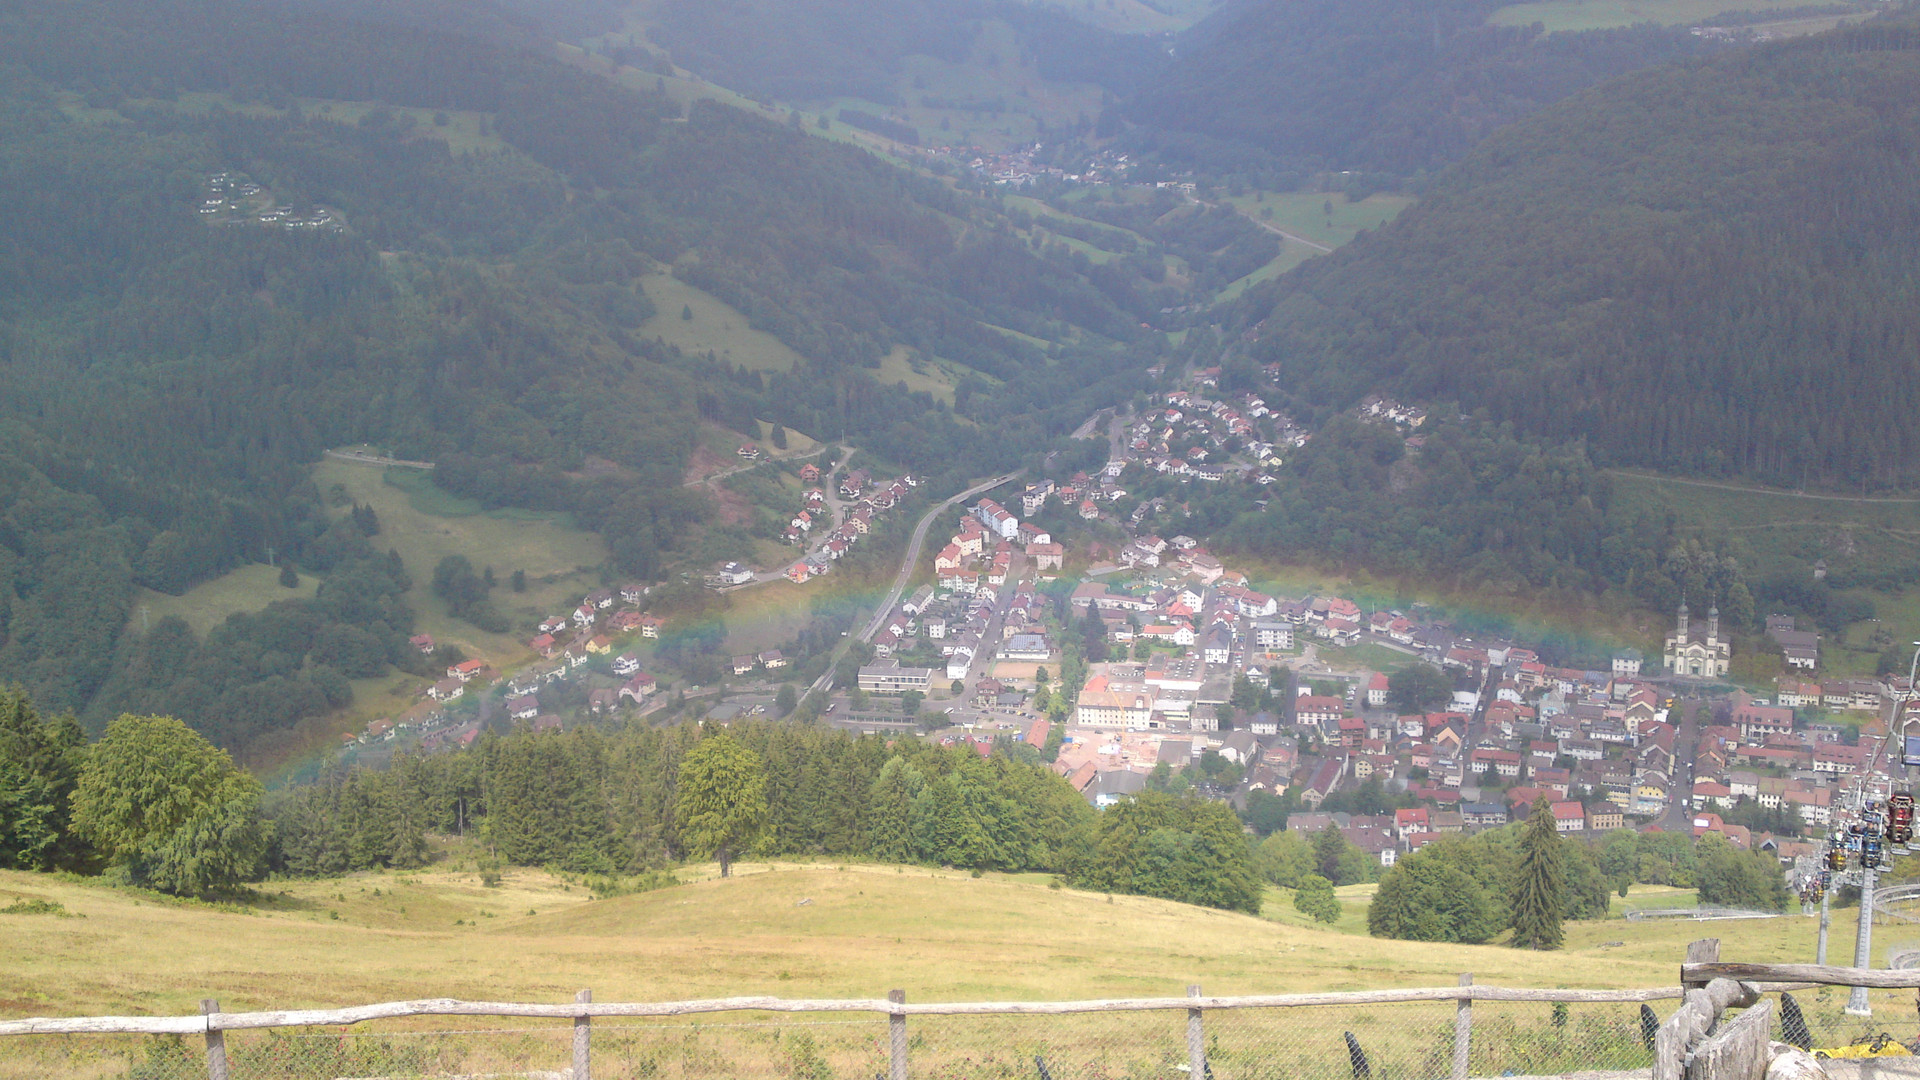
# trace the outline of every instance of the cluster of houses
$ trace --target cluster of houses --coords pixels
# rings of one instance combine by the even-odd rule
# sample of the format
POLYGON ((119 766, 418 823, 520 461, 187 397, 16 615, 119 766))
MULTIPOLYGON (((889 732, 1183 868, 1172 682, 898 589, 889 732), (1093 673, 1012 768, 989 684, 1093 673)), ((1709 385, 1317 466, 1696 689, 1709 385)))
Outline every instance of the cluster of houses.
POLYGON ((836 511, 823 486, 821 468, 810 462, 802 466, 798 475, 804 487, 801 504, 782 536, 786 543, 810 547, 809 553, 786 568, 785 576, 797 585, 824 574, 872 529, 877 520, 903 501, 921 481, 908 474, 887 482, 876 481, 866 469, 849 470, 838 482, 838 521, 832 520, 836 511))
MULTIPOLYGON (((527 645, 541 660, 514 677, 507 690, 516 697, 531 696, 540 686, 563 679, 594 656, 612 654, 616 637, 658 638, 665 619, 640 609, 650 588, 637 582, 588 593, 570 614, 549 616, 538 625, 537 634, 527 645)), ((613 674, 625 680, 613 696, 615 701, 643 702, 658 687, 654 677, 642 671, 638 654, 625 651, 612 659, 613 674)))
POLYGON ((198 213, 217 225, 269 225, 294 230, 343 231, 344 223, 337 211, 319 205, 303 212, 291 206, 273 204, 270 195, 245 175, 225 171, 211 174, 205 181, 198 213))
MULTIPOLYGON (((632 582, 615 589, 602 589, 587 593, 570 613, 543 618, 528 646, 538 659, 506 680, 506 709, 511 720, 529 722, 537 731, 560 727, 560 718, 540 709, 537 695, 542 688, 572 676, 594 656, 613 654, 618 637, 658 638, 665 619, 639 610, 651 588, 632 582)), ((477 715, 454 715, 445 708, 468 693, 500 684, 503 675, 484 659, 454 662, 422 695, 423 700, 398 717, 375 719, 361 734, 342 736, 347 745, 371 745, 413 734, 422 750, 471 745, 483 723, 477 715)), ((659 688, 654 676, 643 671, 639 654, 628 650, 611 658, 611 669, 620 686, 596 691, 588 699, 593 712, 604 712, 622 704, 641 705, 659 688)), ((412 636, 410 646, 430 656, 437 644, 429 634, 412 636)))
MULTIPOLYGON (((964 513, 952 538, 934 557, 936 584, 923 586, 899 604, 882 623, 872 643, 879 662, 862 671, 861 685, 870 691, 889 692, 925 688, 935 677, 964 681, 978 661, 992 660, 1018 664, 1043 664, 1052 661, 1056 652, 1046 633, 1045 602, 1036 592, 1036 579, 1052 579, 1062 567, 1064 549, 1045 530, 1021 521, 996 500, 985 497, 964 513), (939 654, 945 668, 901 668, 899 654, 923 650, 939 654), (904 687, 903 677, 917 684, 904 687)), ((991 677, 983 681, 989 697, 997 697, 999 687, 991 677)))
POLYGON ((1370 395, 1356 407, 1356 413, 1361 419, 1391 424, 1406 431, 1419 427, 1427 417, 1427 411, 1423 406, 1410 405, 1378 395, 1370 395))
MULTIPOLYGON (((1242 768, 1249 790, 1296 790, 1310 811, 1340 789, 1376 779, 1417 799, 1440 828, 1381 828, 1362 847, 1388 858, 1424 843, 1420 834, 1496 825, 1545 796, 1562 832, 1601 830, 1661 819, 1675 807, 1766 792, 1761 805, 1795 808, 1809 829, 1825 826, 1835 786, 1859 766, 1864 752, 1845 743, 1838 724, 1795 732, 1793 708, 1881 710, 1905 688, 1866 680, 1844 680, 1815 686, 1782 679, 1776 704, 1736 696, 1714 704, 1734 719, 1703 738, 1696 793, 1674 772, 1675 726, 1668 722, 1666 692, 1642 675, 1643 657, 1623 649, 1602 672, 1554 667, 1512 640, 1475 640, 1398 610, 1367 611, 1343 596, 1280 598, 1257 591, 1192 539, 1135 532, 1119 559, 1132 574, 1079 584, 1070 600, 1077 617, 1096 616, 1124 656, 1143 641, 1152 652, 1147 659, 1093 665, 1076 700, 1058 768, 1095 802, 1123 797, 1161 763, 1183 768, 1211 749, 1242 768), (1265 684, 1270 663, 1295 663, 1294 650, 1308 640, 1343 646, 1372 643, 1433 664, 1454 677, 1456 688, 1443 710, 1409 717, 1391 711, 1388 677, 1373 671, 1331 673, 1349 686, 1340 696, 1301 692, 1277 710, 1229 715, 1236 678, 1265 684), (1768 773, 1764 785, 1742 776, 1737 792, 1725 769, 1759 765, 1768 773)), ((1713 611, 1702 628, 1683 609, 1666 644, 1668 669, 1684 675, 1721 676, 1730 650, 1713 611)), ((1698 825, 1752 843, 1740 828, 1713 816, 1698 825)), ((1406 423, 1417 415, 1382 400, 1383 422, 1406 423)), ((1777 640, 1793 631, 1791 621, 1769 620, 1777 640)))
MULTIPOLYGON (((1019 187, 1045 180, 1056 182, 1113 185, 1126 184, 1134 165, 1129 154, 1109 149, 1094 154, 1078 172, 1072 172, 1057 166, 1039 164, 1035 157, 1044 150, 1044 143, 1036 143, 1003 152, 990 152, 977 147, 960 148, 944 146, 930 148, 929 154, 955 160, 997 185, 1019 187)), ((1190 193, 1196 189, 1192 183, 1158 185, 1180 187, 1190 193)))
MULTIPOLYGON (((1261 396, 1243 391, 1231 400, 1211 398, 1181 388, 1166 393, 1164 406, 1136 420, 1127 432, 1126 453, 1108 461, 1104 475, 1118 479, 1130 465, 1154 473, 1211 482, 1242 481, 1271 485, 1275 480, 1271 472, 1283 463, 1283 451, 1306 442, 1307 435, 1284 414, 1270 410, 1261 396)), ((1209 378, 1204 371, 1199 376, 1203 391, 1209 378)))
POLYGON ((1040 574, 1051 580, 1064 565, 1064 546, 1054 542, 1050 532, 1030 522, 1023 522, 994 499, 981 499, 960 521, 948 543, 934 556, 934 571, 940 592, 973 596, 985 589, 997 589, 1005 585, 1019 555, 1040 574))

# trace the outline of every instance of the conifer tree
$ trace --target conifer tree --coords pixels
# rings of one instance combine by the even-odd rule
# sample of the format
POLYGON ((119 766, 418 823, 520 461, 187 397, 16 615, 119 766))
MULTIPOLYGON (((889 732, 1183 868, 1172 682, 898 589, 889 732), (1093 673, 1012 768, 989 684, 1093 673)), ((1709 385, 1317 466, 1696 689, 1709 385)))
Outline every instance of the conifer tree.
POLYGON ((1545 797, 1536 801, 1523 829, 1521 840, 1521 859, 1512 908, 1513 946, 1543 950, 1559 949, 1563 943, 1561 924, 1565 875, 1561 840, 1545 797))

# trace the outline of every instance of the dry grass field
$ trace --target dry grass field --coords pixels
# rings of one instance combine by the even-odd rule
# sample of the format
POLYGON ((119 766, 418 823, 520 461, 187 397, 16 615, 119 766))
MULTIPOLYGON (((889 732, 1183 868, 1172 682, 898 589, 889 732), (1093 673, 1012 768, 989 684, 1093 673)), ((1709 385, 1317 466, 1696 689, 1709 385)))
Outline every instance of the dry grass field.
POLYGON ((1451 984, 1462 970, 1488 985, 1626 987, 1672 985, 1687 940, 1719 935, 1728 959, 1767 961, 1812 958, 1813 919, 1661 924, 1618 920, 1570 925, 1567 951, 1542 955, 1500 947, 1391 942, 1151 899, 1055 889, 1045 875, 988 875, 879 865, 748 865, 728 881, 696 868, 679 887, 603 900, 538 870, 509 871, 498 888, 485 888, 476 874, 443 869, 268 884, 258 903, 211 907, 25 873, 0 872, 0 908, 22 899, 50 899, 76 917, 0 914, 0 938, 8 942, 0 1016, 188 1012, 201 997, 218 996, 227 1010, 337 1005, 426 996, 558 1001, 589 985, 599 1000, 654 1000, 747 994, 869 997, 902 986, 917 1001, 1178 995, 1191 982, 1219 994, 1451 984))
MULTIPOLYGON (((456 868, 271 884, 248 905, 189 904, 58 878, 0 872, 0 910, 26 899, 59 903, 68 915, 0 914, 0 1018, 111 1013, 192 1013, 201 997, 218 997, 224 1010, 337 1006, 427 996, 559 1002, 590 986, 598 1002, 754 995, 873 998, 900 987, 912 1002, 1176 996, 1195 983, 1213 995, 1448 985, 1466 970, 1482 985, 1602 988, 1674 985, 1686 941, 1718 935, 1730 960, 1809 959, 1812 919, 1660 924, 1610 920, 1569 926, 1567 950, 1543 955, 1504 948, 1377 941, 1364 936, 1364 890, 1343 890, 1349 916, 1329 930, 1145 899, 1054 888, 1050 878, 866 865, 746 864, 728 881, 696 866, 675 887, 603 900, 539 871, 510 871, 495 888, 456 868)), ((885 1074, 886 1022, 873 1014, 773 1014, 761 1012, 593 1023, 595 1076, 788 1080, 885 1074)), ((237 1077, 556 1075, 568 1057, 566 1021, 423 1019, 228 1035, 237 1077)), ((1065 1079, 1163 1076, 1185 1059, 1184 1010, 1049 1017, 914 1016, 909 1023, 914 1076, 1005 1080, 1045 1075, 1065 1079)), ((1208 1057, 1223 1077, 1347 1080, 1346 1031, 1361 1040, 1379 1077, 1444 1076, 1452 1045, 1452 1003, 1208 1012, 1208 1057)), ((1591 1068, 1645 1069, 1636 1005, 1478 1004, 1474 1013, 1473 1076, 1549 1075, 1591 1068)), ((0 1080, 57 1075, 84 1080, 172 1080, 206 1075, 197 1039, 41 1036, 0 1040, 0 1080)), ((1863 1022, 1836 1019, 1843 992, 1804 1000, 1830 1046, 1852 1037, 1863 1022)), ((1906 1035, 1911 996, 1880 992, 1873 1026, 1906 1035)), ((1275 917, 1289 898, 1276 892, 1268 906, 1275 917)))

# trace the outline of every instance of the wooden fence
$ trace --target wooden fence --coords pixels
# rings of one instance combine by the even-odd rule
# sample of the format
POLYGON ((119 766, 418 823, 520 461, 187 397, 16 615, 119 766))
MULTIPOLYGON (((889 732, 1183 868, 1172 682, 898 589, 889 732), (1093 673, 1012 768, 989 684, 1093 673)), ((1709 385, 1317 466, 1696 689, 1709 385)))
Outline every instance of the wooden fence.
POLYGON ((1781 1050, 1770 1039, 1772 1003, 1760 1000, 1760 994, 1772 990, 1833 986, 1899 989, 1920 988, 1920 971, 1867 969, 1803 964, 1757 964, 1720 962, 1717 938, 1692 942, 1682 967, 1683 1007, 1664 1023, 1656 1034, 1652 1080, 1765 1080, 1769 1077, 1818 1076, 1818 1064, 1803 1050, 1781 1050), (1726 1025, 1719 1025, 1720 1014, 1732 1006, 1744 1010, 1726 1025))
POLYGON ((598 1002, 584 989, 569 1003, 522 1003, 429 999, 390 1002, 337 1009, 226 1013, 215 1000, 203 1000, 200 1014, 181 1016, 113 1016, 0 1020, 0 1036, 130 1034, 203 1036, 209 1080, 230 1080, 225 1032, 261 1029, 353 1025, 369 1021, 428 1016, 474 1016, 573 1020, 572 1080, 591 1080, 592 1021, 596 1018, 653 1018, 741 1012, 871 1014, 885 1015, 888 1025, 889 1080, 907 1080, 909 1060, 908 1019, 915 1016, 1049 1016, 1184 1010, 1189 1076, 1209 1075, 1204 1017, 1208 1011, 1283 1009, 1334 1006, 1454 1002, 1452 1080, 1468 1078, 1473 1002, 1598 1003, 1632 1004, 1683 998, 1682 986, 1623 990, 1535 989, 1475 985, 1466 973, 1455 986, 1342 992, 1214 997, 1202 995, 1200 986, 1190 986, 1186 997, 1066 1001, 910 1003, 902 990, 891 991, 885 999, 794 999, 751 997, 644 1003, 598 1002))

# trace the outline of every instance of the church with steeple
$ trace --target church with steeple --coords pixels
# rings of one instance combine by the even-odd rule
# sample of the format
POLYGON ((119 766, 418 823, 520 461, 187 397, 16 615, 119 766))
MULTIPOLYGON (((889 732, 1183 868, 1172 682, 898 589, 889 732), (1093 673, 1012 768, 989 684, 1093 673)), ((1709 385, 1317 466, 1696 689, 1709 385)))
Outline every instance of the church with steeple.
POLYGON ((1704 640, 1690 631, 1689 608, 1683 600, 1678 612, 1676 631, 1665 638, 1664 660, 1667 670, 1674 675, 1701 677, 1726 677, 1730 670, 1731 644, 1719 636, 1719 613, 1717 607, 1710 608, 1704 640))

